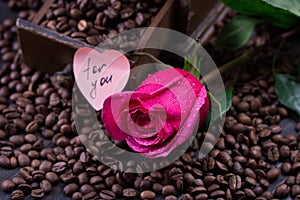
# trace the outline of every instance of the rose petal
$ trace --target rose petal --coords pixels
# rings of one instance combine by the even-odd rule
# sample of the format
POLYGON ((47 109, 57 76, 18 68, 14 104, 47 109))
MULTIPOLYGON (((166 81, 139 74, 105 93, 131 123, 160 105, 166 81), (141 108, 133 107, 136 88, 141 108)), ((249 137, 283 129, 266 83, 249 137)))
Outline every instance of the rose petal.
MULTIPOLYGON (((145 156, 150 158, 165 157, 169 155, 169 153, 182 144, 191 136, 196 126, 198 125, 200 116, 199 117, 200 112, 200 108, 206 103, 205 98, 203 98, 204 92, 200 91, 201 95, 197 98, 196 102, 191 110, 190 114, 184 122, 181 127, 176 134, 173 139, 163 146, 159 148, 155 147, 150 147, 148 152, 143 152, 145 156)), ((204 86, 201 90, 205 90, 204 86)))

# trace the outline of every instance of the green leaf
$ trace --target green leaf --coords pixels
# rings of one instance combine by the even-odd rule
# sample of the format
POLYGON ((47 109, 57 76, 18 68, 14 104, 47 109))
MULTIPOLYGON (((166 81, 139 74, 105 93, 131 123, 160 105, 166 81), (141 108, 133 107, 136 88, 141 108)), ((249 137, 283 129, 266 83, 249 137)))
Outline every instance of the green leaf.
POLYGON ((232 103, 233 87, 228 87, 230 88, 227 88, 225 92, 226 94, 226 103, 225 105, 225 100, 224 99, 225 95, 219 96, 216 97, 216 98, 219 102, 223 102, 220 104, 224 105, 221 109, 221 115, 225 114, 230 108, 232 104, 232 103))
MULTIPOLYGON (((263 19, 270 23, 271 23, 276 26, 283 28, 288 28, 296 24, 299 19, 299 18, 290 12, 282 9, 276 8, 266 3, 261 0, 220 0, 224 3, 231 8, 239 13, 252 16, 259 16, 263 17, 263 19)), ((287 1, 285 0, 277 0, 280 1, 287 1)), ((274 0, 269 0, 272 1, 274 0)))
POLYGON ((249 39, 255 27, 259 21, 255 19, 248 17, 243 16, 239 16, 234 18, 233 19, 229 24, 228 24, 223 27, 220 33, 217 38, 216 43, 217 45, 222 47, 225 48, 235 50, 245 45, 249 39))
POLYGON ((281 104, 282 104, 294 111, 300 116, 300 84, 297 79, 293 76, 286 74, 276 74, 275 77, 276 80, 275 85, 275 91, 281 104))
POLYGON ((274 7, 282 9, 292 13, 300 17, 300 1, 298 0, 261 0, 271 5, 274 7))
POLYGON ((230 109, 232 102, 233 89, 234 88, 230 87, 226 89, 225 94, 223 93, 214 96, 209 92, 208 92, 211 104, 211 106, 207 118, 206 116, 205 125, 207 128, 210 122, 210 121, 214 121, 218 118, 220 118, 230 109))
POLYGON ((198 49, 199 45, 195 42, 195 46, 194 51, 192 55, 185 56, 184 61, 184 65, 183 70, 184 70, 192 74, 198 79, 200 80, 200 67, 202 59, 203 58, 198 58, 198 49))

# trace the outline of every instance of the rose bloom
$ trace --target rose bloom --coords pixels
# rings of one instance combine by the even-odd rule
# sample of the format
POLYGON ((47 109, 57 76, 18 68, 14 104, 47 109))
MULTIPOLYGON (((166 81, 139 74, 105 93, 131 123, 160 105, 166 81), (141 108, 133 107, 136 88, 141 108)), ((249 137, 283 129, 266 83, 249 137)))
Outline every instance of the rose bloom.
POLYGON ((209 107, 209 101, 205 86, 200 83, 198 79, 191 74, 183 70, 174 68, 159 71, 154 74, 149 76, 135 91, 117 93, 107 98, 104 103, 102 113, 102 118, 105 128, 112 139, 117 140, 125 140, 131 149, 149 158, 166 157, 177 147, 185 142, 193 133, 194 129, 203 123, 208 113, 209 107))

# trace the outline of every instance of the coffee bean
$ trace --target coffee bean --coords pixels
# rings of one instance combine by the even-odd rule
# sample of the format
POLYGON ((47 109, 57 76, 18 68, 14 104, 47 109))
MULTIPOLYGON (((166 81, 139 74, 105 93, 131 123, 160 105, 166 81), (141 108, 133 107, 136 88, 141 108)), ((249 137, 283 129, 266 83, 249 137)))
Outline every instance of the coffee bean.
POLYGON ((0 129, 4 128, 4 127, 8 122, 8 121, 4 116, 0 115, 0 129))
POLYGON ((274 194, 274 196, 278 198, 282 198, 286 197, 289 193, 290 191, 290 187, 285 184, 279 184, 276 188, 274 194))
POLYGON ((229 182, 229 186, 231 190, 237 190, 241 188, 242 184, 241 177, 238 175, 234 175, 230 177, 229 182))
POLYGON ((163 187, 162 190, 162 194, 166 196, 169 195, 177 195, 177 191, 175 187, 172 185, 167 185, 163 187))
POLYGON ((66 147, 69 143, 68 139, 64 136, 62 136, 58 138, 56 142, 56 145, 59 147, 66 147))
MULTIPOLYGON (((82 185, 80 188, 80 192, 84 195, 89 193, 95 191, 95 189, 92 185, 86 184, 82 185)), ((87 178, 87 183, 88 181, 88 176, 87 178)))
POLYGON ((285 161, 282 165, 282 173, 287 174, 289 174, 292 170, 292 165, 290 163, 286 162, 285 161))
POLYGON ((4 156, 8 157, 12 155, 13 154, 13 150, 12 147, 8 146, 3 146, 2 148, 1 146, 0 153, 3 157, 4 156))
POLYGON ((81 31, 85 31, 88 27, 87 21, 85 20, 80 20, 77 25, 78 30, 81 31))
MULTIPOLYGON (((0 128, 0 140, 4 140, 6 137, 6 133, 2 130, 0 128)), ((0 120, 1 120, 1 119, 0 118, 0 120)), ((0 123, 1 123, 1 122, 0 121, 0 123)))
POLYGON ((59 179, 58 175, 53 172, 47 172, 45 176, 45 177, 49 182, 53 184, 58 182, 59 180, 59 179))
POLYGON ((41 134, 42 134, 42 136, 46 139, 50 139, 54 136, 54 132, 52 130, 46 129, 44 130, 43 130, 41 134))
POLYGON ((13 120, 14 124, 16 124, 16 127, 19 129, 25 129, 26 125, 25 121, 19 118, 17 118, 13 120))
POLYGON ((24 184, 27 182, 22 178, 20 177, 13 177, 12 182, 13 180, 13 183, 17 185, 24 184))
POLYGON ((49 161, 46 160, 42 161, 39 167, 39 170, 46 172, 47 172, 51 171, 52 167, 52 163, 49 161))
POLYGON ((49 113, 45 119, 45 126, 48 128, 52 128, 52 125, 53 127, 57 120, 57 115, 54 113, 50 113, 50 115, 49 113))
POLYGON ((52 171, 58 173, 62 172, 67 168, 67 164, 64 162, 58 162, 54 164, 52 168, 52 171))
POLYGON ((155 199, 156 198, 156 194, 153 192, 149 190, 145 190, 147 191, 143 191, 140 195, 140 198, 143 199, 150 199, 148 200, 155 199))
POLYGON ((107 190, 102 190, 99 195, 101 198, 109 200, 111 199, 115 199, 115 195, 114 192, 107 190))
POLYGON ((87 194, 85 194, 82 198, 82 200, 98 199, 99 199, 99 195, 95 192, 91 192, 87 194))
POLYGON ((293 185, 291 191, 291 196, 294 197, 300 194, 300 185, 293 185))
POLYGON ((29 166, 31 162, 29 157, 25 154, 22 154, 18 156, 18 162, 21 168, 22 167, 29 166))
POLYGON ((31 196, 34 198, 38 198, 39 199, 44 197, 44 195, 45 195, 43 190, 41 189, 33 189, 31 192, 31 196))
POLYGON ((137 193, 135 189, 131 188, 127 188, 123 190, 123 196, 127 198, 129 198, 136 197, 137 193))
POLYGON ((0 166, 4 168, 9 168, 10 166, 10 159, 7 157, 3 155, 1 155, 0 158, 0 166))
POLYGON ((277 179, 281 172, 280 169, 276 168, 277 167, 273 167, 267 172, 266 176, 269 181, 273 181, 273 180, 277 179))
POLYGON ((270 161, 275 162, 279 160, 280 155, 279 151, 277 147, 270 147, 267 152, 267 157, 270 161))
POLYGON ((24 137, 21 135, 14 135, 9 138, 9 142, 10 142, 16 146, 22 146, 20 145, 24 144, 24 137))
POLYGON ((285 180, 285 182, 283 182, 289 186, 291 186, 295 184, 296 178, 293 176, 288 176, 285 180))
POLYGON ((78 185, 74 183, 71 183, 65 186, 63 192, 64 190, 64 193, 68 196, 72 196, 74 192, 75 192, 79 189, 78 185))
POLYGON ((35 159, 31 161, 31 167, 35 168, 35 169, 39 168, 40 164, 41 164, 40 160, 36 159, 35 159))
POLYGON ((10 191, 15 187, 15 183, 13 181, 9 180, 4 180, 1 184, 1 190, 5 192, 9 192, 10 191))
POLYGON ((82 200, 83 197, 81 193, 79 192, 75 192, 74 194, 73 192, 72 199, 75 200, 82 200))
POLYGON ((25 197, 24 193, 20 190, 16 190, 12 192, 10 196, 10 199, 13 200, 23 200, 25 197))
POLYGON ((30 194, 32 190, 32 188, 29 184, 25 183, 23 183, 19 185, 18 188, 20 190, 26 195, 30 194))

